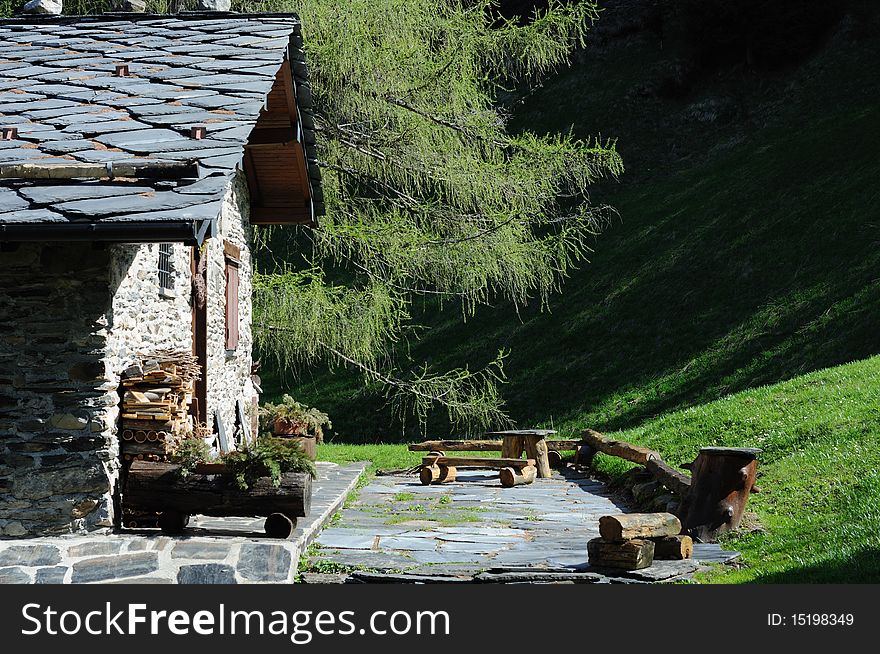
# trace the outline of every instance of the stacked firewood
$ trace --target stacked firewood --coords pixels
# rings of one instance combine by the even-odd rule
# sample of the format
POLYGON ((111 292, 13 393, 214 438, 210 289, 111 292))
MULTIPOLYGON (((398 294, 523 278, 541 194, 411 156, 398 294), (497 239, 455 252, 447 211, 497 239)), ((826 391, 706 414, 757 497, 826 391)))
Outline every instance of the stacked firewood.
POLYGON ((159 461, 168 461, 181 441, 193 434, 193 421, 188 409, 192 402, 195 382, 200 376, 200 367, 195 357, 190 353, 174 350, 162 350, 145 354, 139 354, 139 360, 123 372, 123 386, 121 435, 123 460, 129 462, 136 460, 159 461))
POLYGON ((681 535, 682 525, 675 515, 668 513, 634 513, 630 514, 609 515, 601 517, 599 523, 600 537, 588 541, 588 552, 590 564, 597 566, 635 570, 648 567, 656 560, 678 560, 691 558, 693 550, 693 542, 690 536, 681 535))

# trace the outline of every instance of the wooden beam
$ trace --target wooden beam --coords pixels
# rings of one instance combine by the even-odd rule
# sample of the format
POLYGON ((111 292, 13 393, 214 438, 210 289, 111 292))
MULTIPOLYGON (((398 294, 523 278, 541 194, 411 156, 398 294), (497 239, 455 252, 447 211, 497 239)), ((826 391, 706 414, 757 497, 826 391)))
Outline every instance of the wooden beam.
POLYGON ((296 101, 295 86, 289 59, 286 57, 279 72, 284 89, 287 102, 289 116, 291 125, 298 125, 298 106, 296 101))
POLYGON ((660 459, 652 459, 647 462, 645 467, 652 475, 659 482, 670 491, 679 495, 683 496, 687 495, 690 490, 692 482, 690 477, 669 465, 660 459))
POLYGON ((156 179, 168 180, 198 178, 199 170, 197 161, 152 161, 141 163, 103 163, 99 164, 81 163, 63 163, 43 164, 35 163, 0 165, 0 179, 105 179, 117 177, 123 178, 156 179))
POLYGON ((224 255, 228 258, 235 260, 237 262, 241 262, 241 252, 240 248, 229 241, 225 239, 223 243, 224 249, 224 255))
POLYGON ((440 466, 502 468, 506 467, 521 468, 528 466, 535 466, 535 459, 520 459, 485 457, 435 457, 430 456, 422 458, 422 465, 427 466, 435 465, 440 466))
POLYGON ((243 165, 248 184, 251 206, 259 206, 262 202, 262 194, 258 178, 256 174, 255 165, 251 152, 245 148, 243 165))
MULTIPOLYGON (((498 440, 438 440, 436 441, 426 441, 408 444, 408 451, 502 451, 502 441, 498 440)), ((546 442, 548 449, 560 451, 575 451, 585 442, 581 440, 557 439, 551 440, 547 438, 546 442)))
POLYGON ((601 452, 631 461, 640 465, 646 465, 647 461, 653 458, 662 459, 662 457, 655 451, 645 447, 633 445, 623 441, 614 440, 600 433, 590 429, 583 431, 583 437, 587 444, 601 452))

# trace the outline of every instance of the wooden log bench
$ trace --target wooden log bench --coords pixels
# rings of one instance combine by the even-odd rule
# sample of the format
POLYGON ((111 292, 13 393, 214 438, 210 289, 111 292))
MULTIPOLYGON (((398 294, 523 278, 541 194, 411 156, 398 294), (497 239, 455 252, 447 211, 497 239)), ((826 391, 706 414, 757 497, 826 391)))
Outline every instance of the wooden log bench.
POLYGON ((445 456, 427 456, 422 458, 422 464, 425 466, 437 465, 438 466, 450 466, 458 468, 494 468, 498 469, 506 467, 511 467, 515 469, 520 469, 529 466, 535 466, 535 459, 507 458, 481 457, 445 456))
MULTIPOLYGON (((461 451, 465 452, 486 451, 502 452, 503 446, 503 440, 435 440, 408 444, 408 450, 413 452, 424 451, 439 451, 448 452, 461 451)), ((548 450, 563 451, 576 451, 588 442, 583 439, 545 439, 548 450)))
POLYGON ((499 469, 499 478, 503 487, 511 487, 517 485, 532 483, 536 475, 536 463, 534 459, 511 458, 444 456, 437 454, 423 457, 420 475, 420 480, 423 485, 447 483, 456 479, 457 468, 482 468, 499 469))
POLYGON ((552 476, 548 454, 549 452, 546 437, 557 433, 553 430, 534 430, 512 430, 486 433, 490 436, 500 436, 502 440, 502 458, 520 458, 524 450, 527 457, 535 460, 535 466, 537 470, 537 478, 548 478, 552 476))

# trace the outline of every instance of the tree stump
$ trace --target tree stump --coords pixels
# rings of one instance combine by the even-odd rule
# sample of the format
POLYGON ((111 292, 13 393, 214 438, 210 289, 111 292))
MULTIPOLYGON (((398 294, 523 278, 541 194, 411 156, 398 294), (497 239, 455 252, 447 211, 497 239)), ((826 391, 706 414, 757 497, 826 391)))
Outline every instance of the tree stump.
POLYGON ((680 514, 684 532, 703 542, 711 542, 721 534, 739 527, 741 523, 747 501, 755 482, 757 467, 757 454, 762 450, 751 448, 703 447, 693 464, 691 489, 682 503, 680 514))

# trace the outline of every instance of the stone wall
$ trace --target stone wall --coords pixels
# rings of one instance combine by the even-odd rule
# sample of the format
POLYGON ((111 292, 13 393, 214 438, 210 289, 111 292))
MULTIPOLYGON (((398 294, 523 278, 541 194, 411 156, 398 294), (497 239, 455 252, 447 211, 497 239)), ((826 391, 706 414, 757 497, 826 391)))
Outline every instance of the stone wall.
POLYGON ((249 202, 246 181, 243 174, 239 174, 230 187, 221 210, 218 236, 207 241, 209 258, 208 271, 208 409, 211 416, 216 409, 220 412, 227 434, 231 437, 236 421, 236 401, 241 398, 249 412, 252 400, 257 395, 251 380, 252 354, 252 333, 251 329, 252 309, 251 293, 252 283, 252 265, 250 250, 249 202), (226 279, 224 249, 224 240, 241 249, 241 260, 239 270, 239 343, 235 351, 226 351, 226 344, 226 279))
MULTIPOLYGON (((0 252, 0 537, 77 532, 112 526, 119 475, 118 438, 120 373, 139 353, 161 348, 192 349, 192 281, 189 246, 173 244, 173 289, 161 290, 158 271, 159 244, 97 246, 70 242, 66 244, 25 244, 11 252, 0 252)), ((208 415, 218 409, 231 438, 236 421, 236 401, 242 398, 248 411, 256 393, 251 381, 251 266, 246 184, 240 176, 231 186, 221 210, 219 236, 208 240, 208 415), (226 314, 224 240, 241 249, 239 304, 239 345, 234 351, 225 351, 226 314)))
POLYGON ((110 425, 117 400, 116 384, 107 374, 104 358, 111 299, 108 276, 111 253, 88 244, 25 244, 12 252, 0 252, 0 536, 72 532, 112 525, 112 491, 118 468, 117 445, 110 425))
POLYGON ((107 368, 117 375, 135 360, 137 353, 158 349, 171 348, 192 351, 191 288, 190 248, 182 244, 172 244, 172 290, 161 289, 159 279, 159 244, 144 244, 139 245, 115 245, 111 247, 110 286, 114 290, 107 351, 107 368))

